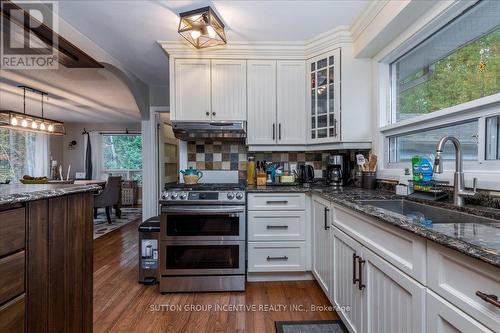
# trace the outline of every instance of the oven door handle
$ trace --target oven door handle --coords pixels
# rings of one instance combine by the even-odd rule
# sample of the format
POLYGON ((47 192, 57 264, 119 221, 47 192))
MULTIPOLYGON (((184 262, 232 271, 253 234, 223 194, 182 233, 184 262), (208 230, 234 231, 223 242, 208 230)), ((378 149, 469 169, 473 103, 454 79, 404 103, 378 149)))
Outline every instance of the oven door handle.
POLYGON ((235 213, 244 213, 246 208, 242 207, 227 206, 221 207, 201 207, 199 206, 195 207, 191 207, 177 206, 175 207, 162 207, 162 213, 177 213, 195 215, 202 215, 207 213, 216 214, 227 215, 235 213))

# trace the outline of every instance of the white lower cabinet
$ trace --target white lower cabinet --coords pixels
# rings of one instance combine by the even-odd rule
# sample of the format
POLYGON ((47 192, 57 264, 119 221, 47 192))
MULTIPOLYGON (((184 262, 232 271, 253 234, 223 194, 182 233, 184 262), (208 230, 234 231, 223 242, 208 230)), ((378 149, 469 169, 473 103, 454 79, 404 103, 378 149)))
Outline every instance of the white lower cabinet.
POLYGON ((248 211, 248 218, 249 222, 248 229, 248 241, 287 240, 301 240, 305 241, 306 233, 306 220, 305 211, 248 211))
POLYGON ((429 241, 427 245, 427 287, 442 297, 479 322, 491 329, 495 329, 500 332, 500 308, 490 303, 479 297, 476 293, 480 293, 491 295, 500 296, 500 270, 492 265, 473 259, 465 255, 429 241))
POLYGON ((363 248, 358 263, 358 272, 357 277, 362 288, 365 307, 365 323, 363 332, 370 332, 374 333, 381 332, 392 332, 396 333, 413 332, 425 332, 425 292, 426 288, 398 269, 368 249, 363 248))
POLYGON ((247 270, 252 279, 259 275, 259 281, 288 279, 297 274, 305 274, 308 264, 307 255, 310 250, 307 245, 310 237, 310 226, 307 219, 306 199, 304 193, 248 193, 248 265, 247 270))
POLYGON ((248 272, 290 272, 305 271, 305 246, 304 242, 249 242, 248 247, 248 272))
MULTIPOLYGON (((429 333, 456 332, 500 332, 500 308, 477 295, 481 293, 489 295, 493 299, 500 294, 500 270, 497 268, 440 245, 386 224, 381 225, 376 221, 345 207, 330 203, 331 229, 331 251, 326 252, 327 243, 319 232, 319 219, 314 221, 314 235, 313 262, 321 263, 325 253, 334 254, 330 262, 333 288, 327 294, 336 307, 337 311, 350 332, 379 333, 425 332, 429 333)), ((321 287, 329 273, 324 273, 320 264, 315 274, 321 287)), ((321 210, 326 204, 318 199, 315 204, 313 195, 314 213, 320 217, 321 210)))
POLYGON ((393 266, 346 234, 334 227, 332 234, 333 242, 333 251, 335 255, 333 274, 333 300, 343 321, 351 332, 393 333, 414 332, 425 332, 425 287, 421 285, 410 277, 393 266))
POLYGON ((465 333, 488 332, 494 332, 481 324, 433 292, 427 289, 426 298, 426 314, 427 332, 431 333, 452 333, 461 332, 465 333))
POLYGON ((333 226, 332 237, 334 258, 333 279, 333 304, 337 307, 337 311, 342 318, 345 325, 349 328, 350 332, 363 332, 363 315, 365 311, 361 292, 356 280, 357 272, 356 270, 357 260, 361 253, 361 245, 353 239, 333 226))
POLYGON ((313 196, 312 201, 313 250, 312 272, 318 282, 326 295, 329 295, 331 287, 332 261, 333 253, 331 245, 331 238, 330 233, 331 223, 330 206, 329 202, 319 197, 313 196))

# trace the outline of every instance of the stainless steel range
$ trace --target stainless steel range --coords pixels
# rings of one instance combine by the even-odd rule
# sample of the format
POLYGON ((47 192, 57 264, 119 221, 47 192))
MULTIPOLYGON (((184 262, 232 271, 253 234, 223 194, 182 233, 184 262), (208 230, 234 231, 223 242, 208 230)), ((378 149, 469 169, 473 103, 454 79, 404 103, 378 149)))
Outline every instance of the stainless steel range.
POLYGON ((231 184, 200 184, 198 185, 176 185, 165 189, 161 197, 160 256, 160 292, 213 291, 240 291, 245 289, 246 194, 243 187, 231 184))

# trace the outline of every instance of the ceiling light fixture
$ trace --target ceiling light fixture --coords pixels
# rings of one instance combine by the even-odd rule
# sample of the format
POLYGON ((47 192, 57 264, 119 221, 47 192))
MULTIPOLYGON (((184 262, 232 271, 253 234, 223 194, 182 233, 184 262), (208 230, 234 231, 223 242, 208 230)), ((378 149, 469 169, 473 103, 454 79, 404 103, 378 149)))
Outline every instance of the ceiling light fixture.
POLYGON ((18 86, 23 89, 23 113, 7 110, 0 110, 0 127, 26 131, 56 135, 65 135, 65 130, 64 125, 62 122, 50 119, 44 118, 44 104, 43 97, 48 93, 26 86, 18 86), (26 114, 26 90, 41 95, 41 117, 26 114))
POLYGON ((224 29, 225 27, 221 20, 209 6, 178 14, 180 17, 178 32, 182 36, 189 42, 198 49, 208 47, 227 44, 227 41, 224 29))

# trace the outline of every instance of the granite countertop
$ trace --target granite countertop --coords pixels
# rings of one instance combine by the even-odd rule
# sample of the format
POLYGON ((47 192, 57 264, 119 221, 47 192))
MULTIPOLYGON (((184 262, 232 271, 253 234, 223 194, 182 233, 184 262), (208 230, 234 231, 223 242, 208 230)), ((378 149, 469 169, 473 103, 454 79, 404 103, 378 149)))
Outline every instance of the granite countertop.
POLYGON ((379 190, 369 190, 351 187, 346 187, 338 189, 314 183, 309 189, 301 186, 276 186, 258 187, 250 186, 246 188, 248 193, 284 193, 299 192, 316 194, 329 201, 351 209, 355 211, 374 218, 382 223, 387 223, 408 231, 460 252, 500 268, 500 209, 496 209, 477 206, 469 206, 458 208, 448 201, 440 202, 425 201, 408 197, 398 196, 391 192, 379 190), (362 200, 381 200, 402 199, 402 198, 448 209, 485 217, 492 219, 492 223, 435 223, 429 226, 425 226, 399 214, 358 202, 362 200))
POLYGON ((34 184, 30 185, 20 184, 10 184, 6 185, 0 185, 0 205, 12 204, 61 196, 69 194, 92 191, 96 191, 101 189, 101 187, 97 185, 86 185, 64 184, 34 184))

